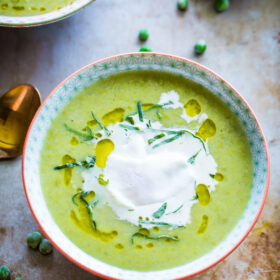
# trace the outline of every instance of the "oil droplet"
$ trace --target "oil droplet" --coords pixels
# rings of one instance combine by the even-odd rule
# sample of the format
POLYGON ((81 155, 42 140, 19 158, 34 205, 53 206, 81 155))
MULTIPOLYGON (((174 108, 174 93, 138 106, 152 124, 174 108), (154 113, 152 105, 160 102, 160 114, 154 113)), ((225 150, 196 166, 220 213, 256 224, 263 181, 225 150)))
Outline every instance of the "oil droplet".
POLYGON ((206 230, 208 225, 208 221, 209 219, 207 215, 203 215, 201 224, 197 232, 199 234, 203 234, 206 230))
POLYGON ((151 243, 147 243, 146 247, 149 248, 153 248, 154 246, 154 244, 150 242, 151 243))
POLYGON ((25 9, 25 7, 23 6, 13 6, 12 9, 19 12, 22 11, 26 10, 25 9))
POLYGON ((79 140, 74 136, 73 136, 70 141, 70 144, 74 146, 78 145, 79 144, 79 140))
POLYGON ((121 250, 125 247, 120 243, 119 243, 115 245, 116 250, 117 249, 121 250))
POLYGON ((113 124, 118 122, 122 122, 124 120, 124 116, 125 110, 122 108, 117 108, 112 111, 105 114, 102 118, 103 123, 106 125, 113 124))
POLYGON ((205 142, 206 140, 206 139, 214 136, 216 132, 216 126, 214 122, 210 119, 206 119, 202 124, 197 133, 195 134, 204 140, 205 142))
POLYGON ((153 226, 153 230, 156 232, 160 231, 159 230, 159 227, 155 226, 154 228, 153 226))
POLYGON ((109 139, 103 139, 97 143, 95 150, 96 161, 96 165, 100 168, 105 168, 107 159, 110 153, 113 151, 114 147, 114 143, 109 139))
POLYGON ((46 8, 45 7, 41 7, 40 10, 40 12, 45 12, 46 10, 46 8))
POLYGON ((188 116, 193 117, 199 114, 200 114, 201 110, 201 106, 200 105, 197 101, 197 100, 194 99, 190 99, 184 106, 186 113, 188 116))
POLYGON ((3 10, 7 10, 9 6, 7 5, 9 4, 5 3, 1 5, 1 9, 3 10))
POLYGON ((200 185, 197 185, 196 189, 196 193, 198 197, 199 203, 204 206, 208 205, 210 201, 210 194, 208 189, 207 186, 203 184, 198 184, 200 185))
POLYGON ((136 245, 135 248, 137 249, 141 249, 144 248, 140 245, 136 245))
POLYGON ((220 173, 216 173, 214 176, 214 179, 219 182, 222 182, 224 180, 224 176, 220 173))
POLYGON ((150 235, 150 231, 149 230, 145 228, 142 228, 138 230, 138 232, 148 236, 150 235))
MULTIPOLYGON (((69 186, 71 183, 73 168, 65 168, 64 171, 64 182, 66 186, 69 186)), ((64 155, 62 159, 62 164, 71 163, 75 162, 75 159, 69 155, 64 155)))
POLYGON ((92 127, 93 127, 98 123, 94 120, 91 120, 87 122, 87 126, 92 127))
POLYGON ((147 110, 151 108, 154 104, 150 103, 144 103, 143 105, 142 103, 142 108, 143 110, 147 110))

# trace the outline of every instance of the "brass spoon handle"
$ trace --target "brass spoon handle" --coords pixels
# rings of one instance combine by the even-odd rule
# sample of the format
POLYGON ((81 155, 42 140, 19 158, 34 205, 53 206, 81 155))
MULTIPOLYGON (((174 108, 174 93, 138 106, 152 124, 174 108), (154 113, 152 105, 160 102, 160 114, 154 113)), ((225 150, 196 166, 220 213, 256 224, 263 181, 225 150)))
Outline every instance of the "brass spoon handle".
POLYGON ((26 134, 29 126, 35 113, 39 107, 41 103, 40 95, 38 90, 32 86, 27 84, 22 84, 10 90, 0 97, 0 158, 10 158, 18 156, 22 154, 22 150, 26 134))

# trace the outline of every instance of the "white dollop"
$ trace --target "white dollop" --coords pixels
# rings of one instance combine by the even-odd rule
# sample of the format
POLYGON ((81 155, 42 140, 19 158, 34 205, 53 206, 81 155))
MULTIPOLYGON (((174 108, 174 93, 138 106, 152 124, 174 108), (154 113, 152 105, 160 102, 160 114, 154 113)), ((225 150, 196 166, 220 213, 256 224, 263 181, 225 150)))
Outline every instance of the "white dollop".
MULTIPOLYGON (((136 225, 139 225, 139 217, 147 218, 151 221, 168 223, 179 226, 185 225, 191 222, 191 206, 198 201, 194 199, 196 185, 203 184, 209 186, 209 191, 213 191, 217 182, 208 175, 215 174, 217 170, 217 164, 208 149, 207 142, 204 149, 200 140, 187 133, 184 134, 174 141, 155 148, 153 146, 169 138, 174 137, 174 134, 169 134, 149 145, 148 140, 159 134, 164 130, 179 130, 172 128, 162 128, 160 122, 151 122, 151 127, 160 131, 154 131, 147 128, 148 120, 144 119, 144 122, 139 122, 138 115, 134 115, 135 127, 140 127, 141 131, 124 129, 117 123, 108 127, 112 133, 109 138, 114 142, 115 148, 108 157, 106 166, 103 170, 97 167, 85 170, 82 175, 85 182, 83 186, 84 191, 94 190, 100 203, 108 204, 114 211, 119 219, 128 221, 136 225), (159 209, 166 201, 167 207, 164 215, 158 219, 153 218, 153 213, 159 209), (99 174, 103 174, 105 179, 109 179, 109 184, 105 186, 98 184, 99 174), (193 163, 189 163, 188 159, 198 153, 193 163)), ((179 101, 179 95, 174 91, 161 94, 160 105, 172 100, 172 108, 184 107, 179 101)), ((145 223, 145 227, 149 228, 153 226, 145 223)), ((127 121, 123 124, 130 125, 127 121)))

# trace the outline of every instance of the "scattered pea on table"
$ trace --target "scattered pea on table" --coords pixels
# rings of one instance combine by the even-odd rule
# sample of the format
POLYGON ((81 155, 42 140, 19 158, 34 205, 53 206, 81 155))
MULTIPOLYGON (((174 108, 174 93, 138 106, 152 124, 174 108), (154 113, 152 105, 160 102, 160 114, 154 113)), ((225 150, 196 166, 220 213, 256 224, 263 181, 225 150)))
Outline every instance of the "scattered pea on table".
POLYGON ((177 5, 177 6, 180 11, 186 11, 188 7, 188 0, 178 0, 177 5))
POLYGON ((215 3, 214 8, 215 6, 216 11, 221 12, 222 12, 228 9, 230 4, 229 1, 230 0, 216 0, 215 3))
POLYGON ((194 50, 196 54, 200 55, 204 53, 207 48, 206 42, 204 40, 201 40, 197 41, 194 47, 194 50))
POLYGON ((39 245, 42 239, 42 237, 40 233, 38 232, 30 232, 32 233, 28 234, 27 238, 27 242, 28 246, 34 249, 36 249, 39 245))
POLYGON ((149 33, 147 29, 141 29, 139 32, 139 39, 142 41, 146 41, 148 39, 149 35, 149 33))
POLYGON ((139 51, 142 52, 152 52, 152 50, 150 48, 146 47, 141 47, 139 51))
POLYGON ((42 239, 42 240, 39 246, 39 250, 41 254, 46 255, 50 254, 52 252, 53 248, 53 247, 49 240, 47 239, 42 239))
POLYGON ((11 278, 11 274, 9 268, 6 266, 1 266, 0 269, 0 280, 10 280, 11 278))

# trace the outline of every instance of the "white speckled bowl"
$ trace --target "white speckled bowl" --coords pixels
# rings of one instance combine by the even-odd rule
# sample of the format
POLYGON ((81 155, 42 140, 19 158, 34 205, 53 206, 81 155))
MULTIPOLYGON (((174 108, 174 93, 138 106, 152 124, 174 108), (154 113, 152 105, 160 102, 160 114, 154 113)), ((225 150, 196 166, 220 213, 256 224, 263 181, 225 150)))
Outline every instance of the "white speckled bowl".
POLYGON ((42 14, 31 16, 25 16, 21 17, 17 16, 8 16, 0 15, 0 26, 11 27, 29 27, 34 26, 43 25, 61 20, 79 11, 91 3, 95 1, 96 0, 77 0, 72 4, 64 7, 59 10, 54 11, 49 13, 42 14))
POLYGON ((244 239, 257 221, 263 207, 268 190, 269 180, 269 162, 267 145, 261 129, 251 108, 236 90, 214 72, 194 62, 181 58, 169 55, 156 53, 131 53, 112 57, 101 60, 84 67, 68 77, 53 90, 43 103, 34 118, 29 130, 24 147, 23 162, 23 178, 26 196, 32 212, 41 229, 59 251, 79 266, 91 272, 108 279, 127 279, 132 280, 147 279, 151 280, 182 279, 200 273, 216 264, 232 252, 244 239), (142 272, 122 269, 102 262, 87 254, 70 241, 56 224, 51 215, 44 199, 40 182, 40 154, 47 131, 56 115, 67 103, 74 96, 81 90, 93 82, 114 73, 125 71, 141 70, 142 69, 153 69, 173 73, 190 79, 209 89, 228 106, 238 118, 248 137, 253 158, 254 170, 254 178, 251 196, 246 209, 239 221, 225 239, 206 255, 184 265, 160 271, 142 272))

